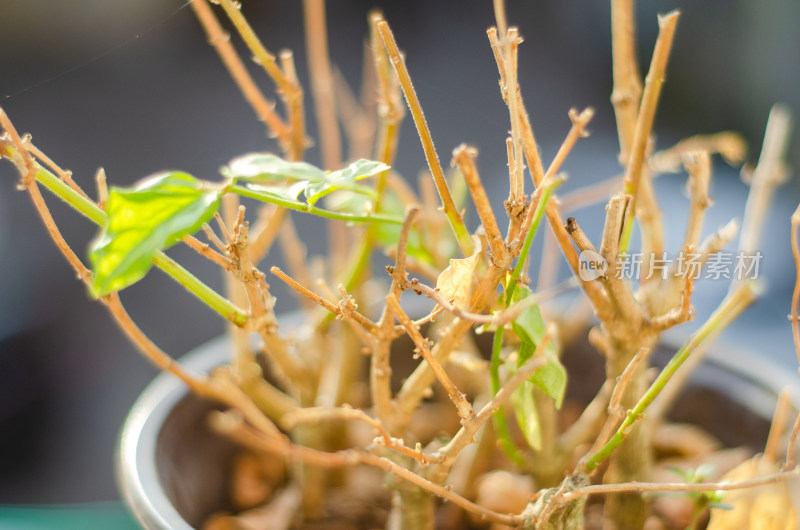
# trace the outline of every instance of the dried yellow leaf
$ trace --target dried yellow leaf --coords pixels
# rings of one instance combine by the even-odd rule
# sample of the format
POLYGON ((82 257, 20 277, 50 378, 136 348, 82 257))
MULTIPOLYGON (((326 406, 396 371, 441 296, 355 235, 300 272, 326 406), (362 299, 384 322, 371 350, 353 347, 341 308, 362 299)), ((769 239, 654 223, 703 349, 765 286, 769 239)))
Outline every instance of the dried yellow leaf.
POLYGON ((479 238, 473 238, 475 251, 471 256, 461 259, 451 259, 449 266, 442 271, 437 279, 436 286, 442 296, 460 309, 466 309, 470 302, 479 282, 475 272, 480 262, 482 247, 479 238))
MULTIPOLYGON (((750 489, 734 490, 727 492, 723 498, 723 504, 730 506, 730 510, 712 509, 708 530, 737 530, 741 529, 760 530, 798 530, 798 507, 800 500, 793 496, 789 487, 784 480, 750 489)), ((739 465, 723 477, 723 481, 736 482, 755 478, 777 472, 776 464, 758 455, 739 465)))

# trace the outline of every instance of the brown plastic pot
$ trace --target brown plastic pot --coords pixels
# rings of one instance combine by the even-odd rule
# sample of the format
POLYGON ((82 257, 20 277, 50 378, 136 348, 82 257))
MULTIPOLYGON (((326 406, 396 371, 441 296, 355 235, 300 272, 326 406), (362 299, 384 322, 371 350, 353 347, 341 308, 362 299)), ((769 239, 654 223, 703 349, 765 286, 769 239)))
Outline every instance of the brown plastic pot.
MULTIPOLYGON (((186 530, 200 526, 209 514, 229 508, 225 495, 228 469, 237 448, 233 444, 210 432, 205 416, 216 406, 191 395, 180 381, 168 374, 160 374, 144 391, 134 405, 123 428, 117 461, 118 483, 123 497, 138 520, 146 530, 186 530)), ((748 446, 757 452, 763 449, 777 395, 785 387, 800 389, 796 372, 779 367, 770 361, 719 344, 694 374, 690 385, 677 402, 670 416, 672 420, 701 425, 726 446, 748 446)), ((205 372, 229 359, 227 339, 221 336, 183 357, 180 362, 192 371, 205 372)), ((574 381, 602 373, 602 361, 596 354, 589 358, 567 354, 564 361, 574 381)), ((595 387, 572 385, 567 394, 578 400, 590 398, 595 387)), ((654 356, 654 364, 662 364, 669 357, 667 348, 654 356)))

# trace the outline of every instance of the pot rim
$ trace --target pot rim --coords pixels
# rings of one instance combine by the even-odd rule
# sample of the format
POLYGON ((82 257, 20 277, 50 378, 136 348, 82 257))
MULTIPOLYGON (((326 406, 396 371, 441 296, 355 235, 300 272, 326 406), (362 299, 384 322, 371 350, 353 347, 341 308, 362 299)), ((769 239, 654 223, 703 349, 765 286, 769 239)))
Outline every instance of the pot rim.
MULTIPOLYGON (((134 403, 121 431, 115 462, 115 473, 118 487, 125 502, 136 518, 146 529, 171 530, 192 530, 191 526, 185 521, 170 501, 160 481, 155 456, 158 437, 162 425, 177 404, 189 394, 188 388, 177 377, 162 371, 146 387, 134 403)), ((219 352, 228 345, 228 337, 224 335, 211 340, 180 358, 181 365, 190 371, 204 373, 219 364, 219 352)))
MULTIPOLYGON (((183 518, 172 504, 160 482, 155 456, 158 437, 162 425, 175 406, 189 393, 188 387, 171 374, 162 372, 145 388, 134 404, 122 428, 115 463, 115 472, 119 489, 126 504, 143 527, 150 530, 188 530, 192 528, 183 518)), ((776 398, 783 389, 790 388, 792 403, 797 407, 800 403, 800 376, 794 370, 788 370, 772 359, 758 359, 758 370, 753 369, 754 354, 719 339, 699 366, 709 365, 752 383, 734 388, 713 384, 713 380, 704 381, 709 387, 748 405, 753 412, 770 421, 776 398)), ((220 363, 220 352, 227 349, 228 337, 224 335, 211 340, 180 358, 181 364, 190 371, 204 373, 220 363)), ((662 343, 669 347, 683 343, 682 337, 676 334, 663 337, 662 343)))

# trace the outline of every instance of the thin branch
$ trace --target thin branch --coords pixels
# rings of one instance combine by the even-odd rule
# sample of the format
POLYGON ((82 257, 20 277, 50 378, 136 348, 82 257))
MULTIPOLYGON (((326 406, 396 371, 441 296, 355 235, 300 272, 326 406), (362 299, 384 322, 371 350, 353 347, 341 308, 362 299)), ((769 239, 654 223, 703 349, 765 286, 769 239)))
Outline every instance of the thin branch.
POLYGON ((279 55, 280 63, 287 81, 287 86, 280 91, 285 104, 288 108, 291 132, 291 144, 288 150, 289 158, 293 160, 302 160, 306 147, 310 146, 310 141, 306 136, 304 97, 303 89, 297 77, 293 53, 289 50, 282 50, 279 55))
POLYGON ((578 419, 559 436, 558 445, 563 448, 568 452, 573 451, 578 446, 597 438, 597 434, 602 428, 604 421, 607 416, 609 399, 612 391, 612 381, 607 379, 593 399, 583 410, 578 419))
POLYGON ((800 434, 800 414, 798 414, 788 440, 787 447, 785 464, 782 468, 783 471, 787 471, 795 468, 795 456, 796 448, 800 434))
POLYGON ((791 231, 790 235, 791 241, 791 247, 796 270, 796 274, 791 303, 791 314, 789 318, 791 323, 792 332, 796 354, 800 363, 800 316, 798 316, 798 304, 800 304, 800 243, 797 238, 800 238, 800 204, 791 217, 791 231))
POLYGON ((219 238, 207 222, 201 227, 206 236, 209 241, 216 247, 218 251, 227 253, 228 251, 227 247, 219 238))
POLYGON ((421 355, 431 368, 451 399, 463 421, 470 421, 474 415, 474 411, 466 397, 454 384, 442 366, 434 357, 427 341, 422 335, 402 308, 397 297, 393 292, 386 297, 386 302, 396 317, 404 327, 415 345, 415 351, 421 355))
POLYGON ((635 15, 634 0, 612 0, 611 5, 613 72, 613 90, 611 98, 615 113, 620 146, 620 160, 623 164, 627 164, 631 147, 635 133, 639 105, 642 92, 642 86, 636 54, 635 37, 635 15))
MULTIPOLYGON (((43 152, 36 147, 30 140, 30 136, 26 136, 23 140, 23 142, 29 152, 38 159, 42 161, 47 166, 63 181, 75 191, 90 201, 92 199, 76 184, 72 178, 72 172, 61 168, 54 162, 43 152)), ((103 179, 105 176, 104 171, 103 173, 103 179)), ((103 169, 101 168, 98 173, 103 169)))
POLYGON ((650 157, 649 164, 652 171, 656 173, 676 173, 681 170, 683 156, 687 153, 695 151, 705 151, 711 154, 719 153, 730 166, 740 166, 744 160, 747 152, 747 143, 740 133, 732 131, 724 131, 718 133, 703 135, 697 135, 680 141, 671 147, 657 152, 650 157))
POLYGON ((510 186, 509 203, 521 203, 524 199, 524 183, 523 179, 524 163, 521 138, 521 128, 519 108, 520 102, 517 95, 520 91, 517 78, 518 54, 518 47, 522 40, 519 36, 517 28, 507 28, 504 0, 494 0, 494 6, 495 16, 501 37, 502 55, 503 61, 497 64, 503 66, 504 71, 501 77, 502 86, 509 111, 511 126, 511 134, 513 150, 513 164, 509 165, 510 186))
MULTIPOLYGON (((509 191, 508 204, 513 208, 517 205, 523 205, 525 200, 523 175, 524 167, 524 157, 522 143, 522 127, 520 110, 521 102, 518 80, 518 48, 522 41, 519 36, 517 28, 508 28, 504 0, 495 0, 493 5, 498 31, 491 27, 489 36, 500 74, 501 94, 508 107, 511 127, 511 140, 508 152, 509 156, 509 191), (499 31, 500 41, 496 40, 499 31)), ((509 235, 515 238, 519 222, 516 217, 512 217, 509 228, 509 235)))
POLYGON ((472 255, 474 248, 463 220, 454 202, 447 183, 423 112, 404 61, 401 55, 391 30, 386 22, 382 20, 377 23, 377 28, 383 41, 392 64, 397 75, 420 138, 426 158, 443 205, 444 211, 449 221, 464 256, 472 255))
POLYGON ((101 166, 97 171, 95 175, 95 179, 98 197, 97 202, 98 207, 105 211, 109 193, 108 189, 106 175, 104 170, 101 166))
MULTIPOLYGON (((390 362, 392 341, 396 336, 394 332, 395 313, 392 307, 387 304, 383 309, 377 328, 376 341, 372 354, 370 368, 370 388, 372 401, 379 419, 389 424, 394 415, 394 410, 392 402, 391 379, 392 372, 390 362)), ((393 267, 387 267, 387 271, 391 274, 392 280, 388 297, 399 296, 409 285, 406 268, 408 238, 415 218, 420 211, 418 207, 412 206, 407 209, 405 219, 401 228, 396 249, 395 263, 393 267)))
POLYGON ((498 262, 499 266, 509 266, 507 262, 510 257, 498 225, 487 194, 477 170, 474 159, 477 155, 477 150, 462 144, 453 151, 452 164, 458 167, 462 172, 482 225, 487 235, 491 251, 492 260, 498 262))
POLYGON ((306 146, 303 100, 303 91, 297 79, 291 52, 283 51, 280 55, 281 65, 279 66, 274 55, 267 50, 242 13, 240 4, 232 0, 219 0, 226 14, 253 55, 253 59, 260 65, 276 84, 279 94, 287 110, 290 124, 290 142, 284 147, 291 160, 301 160, 306 146))
POLYGON ((623 492, 702 492, 725 491, 747 489, 787 480, 800 476, 800 467, 751 479, 736 482, 690 483, 657 483, 637 482, 617 484, 601 484, 581 487, 565 494, 558 499, 558 505, 564 505, 586 495, 618 493, 623 492))
POLYGON ((621 407, 622 399, 631 381, 641 365, 647 358, 651 350, 647 348, 641 348, 634 356, 625 368, 623 372, 618 378, 610 398, 608 408, 609 413, 623 419, 625 412, 621 407))
MULTIPOLYGON (((631 382, 635 377, 639 377, 641 373, 639 369, 642 363, 650 353, 650 349, 641 348, 634 356, 625 368, 622 374, 617 378, 608 403, 607 410, 608 414, 605 422, 599 432, 595 437, 593 444, 587 453, 589 455, 596 454, 611 440, 619 426, 621 421, 626 420, 626 412, 621 406, 623 398, 627 389, 631 382)), ((576 473, 582 470, 583 462, 581 461, 576 469, 576 473)))
POLYGON ((196 0, 191 2, 191 6, 202 25, 208 37, 209 42, 215 49, 245 98, 251 106, 260 120, 266 124, 271 134, 277 137, 285 151, 291 143, 291 130, 275 112, 273 103, 267 100, 253 80, 241 59, 238 55, 230 41, 230 37, 223 29, 206 0, 196 0))
POLYGON ((467 445, 472 443, 477 432, 492 416, 521 384, 530 378, 536 371, 544 366, 548 361, 542 354, 550 343, 552 330, 548 329, 533 354, 503 385, 495 396, 472 418, 465 422, 453 438, 438 453, 443 456, 443 466, 448 469, 455 459, 467 445))
MULTIPOLYGON (((574 276, 579 278, 579 257, 565 228, 557 207, 555 203, 548 203, 545 212, 551 227, 561 250, 574 276)), ((538 150, 528 118, 524 110, 524 105, 520 105, 520 109, 523 119, 523 135, 525 156, 531 166, 531 175, 538 190, 547 180, 541 166, 538 150)), ((607 316, 611 311, 607 297, 601 285, 596 282, 580 280, 584 291, 592 303, 599 316, 607 316)), ((576 139, 583 135, 577 133, 577 128, 577 123, 573 122, 568 138, 574 134, 576 139)), ((551 164, 546 173, 552 177, 557 168, 551 164)), ((561 158, 557 157, 554 162, 561 158)), ((591 118, 590 114, 586 119, 591 118)))
POLYGON ((374 330, 378 325, 357 311, 353 310, 349 310, 345 308, 346 304, 335 305, 322 297, 318 294, 306 288, 289 276, 278 267, 274 266, 269 271, 277 276, 288 285, 304 296, 310 299, 323 307, 341 319, 352 319, 368 330, 374 330))
MULTIPOLYGON (((399 138, 400 125, 405 114, 405 108, 402 103, 401 89, 398 76, 392 74, 392 67, 377 26, 384 18, 379 10, 372 10, 369 15, 369 44, 372 55, 372 62, 377 88, 375 94, 377 98, 377 112, 380 122, 380 129, 375 147, 376 159, 381 161, 392 166, 396 155, 399 138)), ((376 184, 376 189, 379 197, 376 203, 376 209, 381 206, 384 189, 389 181, 389 172, 384 172, 379 177, 376 184)), ((418 204, 417 200, 406 201, 407 204, 418 204)))
POLYGON ((487 35, 489 39, 492 50, 497 63, 500 76, 501 95, 508 106, 510 105, 509 96, 518 98, 517 112, 521 121, 521 130, 523 145, 523 151, 526 159, 530 167, 532 180, 537 187, 544 179, 544 169, 530 122, 529 118, 525 109, 521 94, 519 90, 514 94, 509 94, 505 88, 507 85, 505 60, 503 59, 504 55, 501 49, 501 44, 498 38, 498 33, 497 28, 492 27, 487 30, 487 35))
POLYGON ((391 293, 399 295, 399 293, 408 288, 408 282, 406 268, 407 250, 408 240, 415 218, 421 210, 416 206, 409 206, 406 211, 406 215, 400 233, 396 247, 395 265, 388 270, 392 277, 391 293))
POLYGON ((286 437, 267 437, 253 430, 236 417, 223 413, 217 413, 212 416, 213 427, 240 443, 292 460, 298 460, 318 466, 332 468, 362 464, 373 466, 395 475, 435 495, 452 502, 466 511, 477 514, 479 518, 510 526, 518 526, 523 520, 521 515, 503 514, 481 507, 454 492, 450 488, 436 484, 386 458, 351 449, 331 453, 292 444, 286 437))
POLYGON ((288 430, 294 429, 298 424, 305 423, 315 423, 325 420, 355 420, 363 422, 373 427, 388 444, 391 440, 391 436, 380 421, 366 414, 363 410, 354 408, 346 404, 339 407, 306 407, 292 411, 281 418, 281 426, 288 430))
MULTIPOLYGON (((588 107, 581 112, 579 114, 575 108, 569 110, 568 115, 572 123, 569 131, 545 174, 542 183, 537 183, 537 192, 543 183, 556 176, 559 170, 574 146, 578 139, 588 137, 588 132, 586 128, 588 124, 594 116, 594 109, 588 107)), ((520 233, 525 234, 530 228, 535 209, 530 207, 520 233)), ((549 219, 552 216, 551 211, 560 219, 558 215, 558 208, 554 205, 548 205, 547 211, 549 219)))
MULTIPOLYGON (((653 182, 653 177, 648 164, 644 163, 642 168, 637 195, 636 205, 632 206, 636 209, 635 214, 639 220, 641 231, 641 246, 640 250, 643 254, 642 266, 648 270, 655 256, 661 256, 664 251, 664 229, 661 208, 658 203, 653 182)), ((649 158, 655 145, 653 138, 651 137, 645 152, 645 158, 649 158)), ((639 283, 644 283, 653 277, 648 278, 644 276, 639 283)), ((623 236, 627 237, 631 234, 623 232, 623 236)))
POLYGON ((765 459, 771 462, 777 462, 778 458, 778 446, 783 435, 786 429, 787 416, 791 408, 791 388, 784 388, 779 394, 773 415, 767 440, 763 454, 765 459))
POLYGON ((273 80, 280 90, 285 91, 290 88, 287 78, 279 67, 276 60, 275 56, 266 49, 257 35, 253 30, 246 18, 241 12, 241 5, 233 0, 216 0, 216 3, 220 4, 247 46, 252 54, 255 62, 260 65, 273 80))
POLYGON ((354 420, 364 422, 378 431, 379 435, 373 442, 377 445, 391 449, 411 457, 423 464, 437 463, 441 461, 441 457, 424 454, 419 443, 414 449, 405 445, 402 439, 392 437, 380 421, 370 416, 360 409, 355 409, 346 404, 340 407, 307 407, 295 410, 285 415, 281 421, 283 427, 290 430, 302 423, 318 423, 325 420, 354 420))
POLYGON ((207 258, 221 267, 226 270, 230 270, 231 266, 231 260, 228 258, 210 248, 208 244, 203 243, 190 235, 185 235, 182 240, 185 244, 194 250, 199 254, 207 258))
POLYGON ((318 127, 322 164, 327 169, 333 169, 341 167, 341 142, 331 68, 328 46, 325 0, 303 0, 303 9, 309 72, 311 80, 311 88, 318 127))
POLYGON ((707 237, 700 246, 698 252, 700 255, 700 263, 705 264, 708 260, 710 256, 721 251, 731 241, 736 237, 739 229, 739 225, 735 218, 727 223, 727 224, 720 228, 713 234, 707 237))
POLYGON ((674 11, 666 15, 659 16, 659 34, 653 54, 649 72, 647 76, 635 127, 633 139, 631 143, 631 151, 626 165, 625 188, 626 194, 632 195, 632 201, 627 213, 625 222, 621 249, 627 252, 628 242, 632 228, 633 219, 636 214, 636 206, 647 148, 661 91, 665 78, 665 72, 679 15, 679 11, 674 11))
POLYGON ((704 151, 692 151, 683 155, 683 163, 689 175, 687 186, 690 198, 690 209, 684 241, 684 247, 696 248, 699 244, 705 210, 710 206, 712 202, 708 195, 708 191, 711 172, 711 161, 709 153, 704 151))
POLYGON ((459 308, 442 296, 439 290, 421 283, 415 279, 411 281, 410 288, 419 294, 423 294, 436 302, 438 306, 460 318, 478 324, 488 324, 496 326, 501 326, 509 323, 518 317, 523 311, 540 303, 544 298, 538 294, 535 296, 529 296, 503 310, 490 315, 475 313, 459 308))
MULTIPOLYGON (((7 149, 3 150, 8 152, 4 155, 11 159, 17 157, 22 160, 14 160, 19 171, 22 185, 27 188, 36 178, 36 164, 22 139, 3 109, 0 107, 0 125, 5 132, 5 136, 10 139, 13 144, 16 148, 16 152, 12 152, 7 149), (25 171, 21 171, 24 166, 25 171)), ((85 193, 81 198, 85 198, 85 193)))
MULTIPOLYGON (((738 249, 739 253, 750 254, 755 253, 761 246, 763 227, 772 199, 775 190, 786 179, 785 158, 789 143, 792 126, 792 118, 789 110, 781 104, 776 104, 771 109, 765 133, 760 157, 750 183, 750 190, 746 203, 738 249)), ((734 288, 746 279, 732 281, 730 289, 734 288)), ((746 258, 746 262, 750 262, 751 258, 746 258)), ((744 268, 749 271, 749 266, 744 268)))
POLYGON ((85 267, 81 261, 63 237, 50 213, 48 208, 45 203, 35 179, 31 180, 27 186, 27 190, 51 238, 59 250, 64 256, 76 272, 79 279, 90 285, 92 276, 92 271, 85 267))
MULTIPOLYGON (((121 329, 136 347, 152 362, 159 368, 174 375, 180 379, 196 394, 210 398, 225 401, 229 400, 229 393, 216 387, 207 380, 195 376, 186 371, 172 358, 155 345, 138 327, 125 310, 119 299, 118 293, 114 292, 99 299, 108 309, 121 329)), ((57 246, 77 272, 79 278, 89 286, 91 282, 91 272, 80 261, 61 235, 42 197, 35 179, 26 179, 25 183, 28 191, 40 216, 57 246)), ((15 131, 0 109, 0 122, 12 138, 19 138, 9 131, 15 131)), ((18 147, 20 153, 28 153, 20 140, 18 147)), ((265 426, 270 425, 269 420, 263 418, 260 422, 265 426)))
POLYGON ((581 252, 588 251, 595 253, 598 252, 592 243, 580 227, 577 221, 574 217, 569 217, 566 221, 565 228, 567 232, 571 237, 581 252))
MULTIPOLYGON (((643 316, 643 311, 641 306, 636 300, 630 288, 621 278, 617 278, 616 269, 618 259, 615 253, 609 264, 610 269, 605 276, 598 277, 605 287, 610 301, 623 318, 628 321, 641 320, 643 316)), ((597 251, 574 218, 569 217, 565 226, 567 232, 582 252, 587 251, 597 254, 597 251)), ((614 205, 617 203, 613 199, 610 204, 614 205)))
POLYGON ((125 310, 120 301, 117 293, 113 293, 102 299, 102 300, 120 328, 134 345, 143 353, 145 357, 161 370, 173 374, 186 384, 192 391, 202 396, 216 398, 216 393, 210 389, 208 382, 201 379, 187 372, 172 358, 155 345, 138 327, 125 310))

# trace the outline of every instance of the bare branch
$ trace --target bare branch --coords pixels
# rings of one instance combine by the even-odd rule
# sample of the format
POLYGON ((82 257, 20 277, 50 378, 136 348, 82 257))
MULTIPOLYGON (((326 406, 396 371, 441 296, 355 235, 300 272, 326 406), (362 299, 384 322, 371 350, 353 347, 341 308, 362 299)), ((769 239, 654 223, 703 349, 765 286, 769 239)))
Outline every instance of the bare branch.
POLYGON ((795 348, 799 363, 800 361, 800 318, 798 315, 798 304, 800 304, 800 242, 798 242, 800 226, 800 204, 791 217, 791 247, 796 270, 795 284, 793 290, 791 305, 791 313, 789 317, 791 324, 792 331, 795 348))
POLYGON ((700 151, 692 151, 683 155, 683 163, 689 175, 687 186, 691 202, 685 238, 683 247, 697 248, 699 244, 705 210, 710 206, 712 202, 708 195, 708 191, 711 172, 711 160, 708 152, 700 151))
POLYGON ((792 469, 771 474, 756 478, 735 482, 693 483, 655 483, 639 482, 616 484, 604 484, 585 486, 565 494, 557 500, 562 505, 573 501, 581 497, 589 495, 628 492, 702 492, 725 491, 744 489, 748 489, 764 485, 788 480, 800 476, 800 468, 792 468, 792 469))
POLYGON ((221 267, 226 270, 229 270, 231 266, 231 260, 218 252, 211 249, 209 245, 201 242, 191 235, 187 235, 183 237, 182 241, 199 254, 207 258, 221 267))
POLYGON ((335 305, 322 297, 318 294, 306 288, 289 276, 278 267, 273 266, 270 271, 295 290, 323 307, 340 318, 344 319, 351 318, 368 330, 374 330, 378 325, 354 309, 352 310, 343 309, 343 304, 335 305))
POLYGON ((397 297, 394 293, 390 293, 386 298, 387 304, 400 322, 404 327, 416 346, 415 351, 421 355, 431 368, 439 381, 445 389, 463 421, 468 421, 474 416, 474 412, 466 397, 453 383, 440 363, 434 358, 427 341, 422 335, 402 308, 397 297))
POLYGON ((771 462, 777 462, 778 458, 777 454, 779 443, 786 429, 787 416, 791 408, 791 388, 784 388, 779 394, 773 415, 767 440, 763 454, 765 459, 771 462))
POLYGON ((642 91, 642 87, 636 54, 635 37, 635 17, 634 0, 612 0, 611 5, 612 39, 613 73, 613 90, 611 98, 615 113, 620 146, 620 160, 623 164, 627 164, 631 146, 634 137, 639 105, 642 91))
POLYGON ((341 167, 341 143, 329 53, 326 18, 325 0, 304 0, 303 7, 308 64, 311 81, 311 90, 315 105, 314 106, 318 124, 322 163, 326 169, 333 169, 341 167))
POLYGON ((444 457, 442 464, 448 469, 455 459, 465 447, 474 441, 474 436, 478 431, 522 383, 530 378, 535 372, 546 364, 548 360, 542 355, 550 343, 553 330, 549 328, 537 346, 531 358, 506 381, 495 396, 472 418, 463 422, 463 425, 449 443, 438 452, 444 457))
POLYGON ((464 255, 469 257, 473 252, 473 245, 460 213, 457 208, 450 193, 426 120, 404 62, 388 24, 382 20, 377 22, 377 28, 383 41, 392 64, 394 67, 418 132, 428 164, 442 202, 445 214, 446 214, 464 255))
POLYGON ((108 189, 105 171, 101 166, 97 171, 95 175, 95 179, 98 197, 97 204, 101 209, 105 210, 108 199, 108 189))
MULTIPOLYGON (((626 216, 624 231, 629 234, 636 211, 637 196, 641 186, 640 182, 644 168, 645 156, 663 83, 665 79, 665 72, 679 15, 679 11, 674 11, 666 15, 659 16, 659 34, 653 54, 649 72, 647 76, 631 145, 631 151, 626 165, 625 186, 626 194, 632 195, 632 201, 626 216)), ((625 235, 622 246, 623 250, 627 250, 627 237, 625 235)))
POLYGON ((433 494, 450 501, 467 511, 487 520, 511 526, 517 526, 522 523, 522 515, 502 514, 482 507, 453 492, 450 488, 436 484, 386 458, 376 456, 352 449, 331 453, 292 444, 286 437, 267 437, 247 426, 238 417, 223 413, 216 413, 212 418, 214 428, 235 440, 252 447, 293 460, 297 460, 323 467, 333 468, 361 464, 373 466, 395 475, 433 494))
POLYGON ((230 37, 223 29, 206 0, 197 0, 192 2, 191 6, 206 32, 210 43, 215 49, 234 80, 260 120, 265 123, 273 136, 277 136, 283 149, 287 149, 291 140, 291 130, 275 112, 273 103, 267 100, 253 80, 241 59, 230 42, 230 37))
POLYGON ((694 151, 705 151, 711 154, 719 153, 729 165, 738 166, 744 161, 747 150, 747 144, 739 132, 725 131, 713 134, 695 136, 682 140, 670 148, 657 152, 650 157, 649 166, 654 173, 676 173, 680 171, 682 166, 682 159, 685 154, 694 151))
POLYGON ((798 441, 798 437, 800 437, 800 414, 798 414, 788 440, 785 463, 781 470, 788 471, 795 468, 795 454, 798 441))
POLYGON ((453 159, 452 163, 460 169, 464 177, 476 208, 477 212, 488 238, 493 260, 498 262, 500 267, 507 266, 506 262, 510 258, 502 235, 499 228, 487 194, 477 170, 474 160, 478 153, 475 149, 462 144, 453 151, 453 159))

